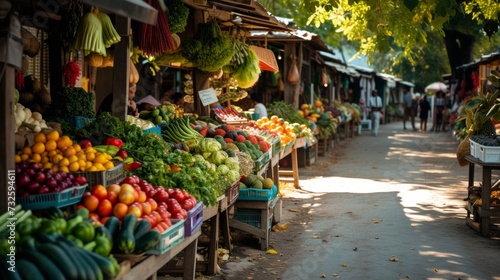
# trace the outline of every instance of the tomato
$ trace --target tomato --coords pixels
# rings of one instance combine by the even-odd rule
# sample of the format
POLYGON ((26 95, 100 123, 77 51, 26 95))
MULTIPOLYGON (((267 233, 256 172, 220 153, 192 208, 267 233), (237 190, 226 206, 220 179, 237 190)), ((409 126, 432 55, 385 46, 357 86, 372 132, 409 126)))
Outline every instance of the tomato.
POLYGON ((113 207, 112 203, 107 199, 104 199, 100 201, 97 209, 97 213, 98 213, 100 217, 104 217, 108 216, 112 213, 113 207))
POLYGON ((170 212, 166 211, 162 212, 159 213, 159 214, 161 218, 161 221, 165 220, 169 220, 172 216, 170 212))
POLYGON ((113 205, 117 203, 118 197, 116 193, 109 191, 108 192, 107 200, 109 200, 113 205))
POLYGON ((157 226, 159 225, 164 229, 163 231, 167 230, 169 227, 169 225, 164 221, 160 222, 157 226))
POLYGON ((141 204, 144 216, 145 215, 149 215, 152 211, 152 207, 149 202, 142 202, 141 204))
POLYGON ((154 229, 161 233, 163 233, 165 230, 160 223, 154 228, 154 229))
POLYGON ((117 203, 113 208, 113 215, 117 217, 118 219, 122 219, 128 212, 128 207, 126 204, 122 203, 117 203))
POLYGON ((90 212, 94 212, 97 208, 99 204, 99 199, 93 195, 91 194, 85 197, 84 198, 82 202, 83 206, 89 210, 90 212))
POLYGON ((152 211, 150 215, 149 216, 154 219, 156 223, 160 222, 162 220, 162 216, 160 215, 161 214, 155 211, 152 211))
POLYGON ((156 210, 158 206, 157 202, 153 199, 152 198, 148 198, 146 202, 147 202, 151 205, 152 211, 156 210))
POLYGON ((186 209, 182 209, 178 212, 185 218, 182 219, 186 219, 188 215, 188 211, 187 213, 186 209))
POLYGON ((186 197, 185 196, 183 192, 179 189, 174 189, 172 193, 171 192, 170 197, 176 199, 179 203, 185 200, 186 197))
POLYGON ((169 194, 165 191, 160 189, 159 188, 153 196, 153 199, 157 201, 158 202, 167 202, 165 201, 169 200, 169 194))
POLYGON ((93 195, 99 199, 100 200, 106 199, 108 194, 107 191, 107 189, 102 185, 95 185, 92 189, 91 191, 92 195, 93 195))
POLYGON ((168 207, 167 210, 174 215, 179 212, 182 208, 178 201, 177 200, 173 198, 169 198, 166 203, 168 207))
POLYGON ((131 185, 139 183, 138 177, 137 179, 132 176, 131 176, 124 178, 120 183, 120 185, 125 184, 129 184, 131 185))
POLYGON ((192 200, 188 198, 188 199, 183 200, 185 201, 180 202, 181 207, 186 210, 188 211, 192 209, 195 205, 192 200))
POLYGON ((163 221, 166 225, 167 224, 168 227, 172 226, 172 223, 170 219, 167 219, 163 221))

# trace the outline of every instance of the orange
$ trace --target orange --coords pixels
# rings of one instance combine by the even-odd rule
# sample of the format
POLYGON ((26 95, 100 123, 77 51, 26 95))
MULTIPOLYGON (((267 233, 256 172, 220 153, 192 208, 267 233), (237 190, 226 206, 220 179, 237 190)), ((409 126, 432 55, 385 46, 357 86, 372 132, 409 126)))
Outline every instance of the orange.
POLYGON ((107 188, 108 193, 111 192, 115 193, 117 195, 119 194, 121 189, 120 185, 116 184, 110 184, 112 185, 108 185, 107 188))
POLYGON ((29 155, 23 153, 22 155, 21 153, 20 159, 21 157, 21 161, 25 162, 29 160, 29 155))
POLYGON ((45 150, 48 151, 49 151, 49 155, 51 151, 52 153, 53 152, 57 149, 57 145, 56 141, 52 140, 48 140, 45 144, 45 150))
POLYGON ((81 169, 83 166, 84 170, 86 166, 86 161, 84 160, 78 160, 78 163, 81 169))
POLYGON ((79 166, 78 162, 72 162, 68 167, 69 171, 72 172, 78 172, 80 169, 80 164, 79 166))
POLYGON ((39 133, 34 137, 34 141, 40 143, 46 143, 47 139, 45 134, 41 132, 39 133))
POLYGON ((78 162, 79 160, 77 156, 75 155, 70 156, 68 157, 69 163, 71 163, 78 162))
POLYGON ((91 166, 87 168, 86 167, 86 171, 88 171, 93 172, 98 171, 96 167, 95 166, 91 166))
POLYGON ((87 153, 91 153, 89 152, 93 153, 96 153, 97 151, 92 147, 89 147, 85 148, 84 152, 87 153))
POLYGON ((107 189, 102 185, 96 185, 92 188, 91 192, 93 196, 94 195, 96 197, 100 200, 106 199, 107 197, 107 189))
POLYGON ((80 145, 78 143, 74 143, 72 147, 74 148, 77 153, 81 151, 82 150, 80 145))
POLYGON ((107 162, 109 160, 107 160, 105 155, 103 154, 100 154, 96 155, 96 156, 93 161, 94 163, 98 163, 103 164, 107 162))
POLYGON ((41 161, 41 156, 38 154, 33 154, 30 161, 37 163, 40 163, 41 161))
POLYGON ((49 162, 49 157, 45 156, 41 158, 41 163, 45 163, 49 162))
POLYGON ((93 166, 91 161, 86 161, 85 168, 86 169, 88 169, 93 166))
POLYGON ((86 160, 89 161, 94 161, 95 157, 95 153, 91 152, 88 152, 84 155, 86 156, 86 160))
POLYGON ((48 162, 47 162, 43 164, 43 168, 46 169, 51 169, 52 167, 52 163, 48 162))
POLYGON ((119 197, 118 195, 118 200, 123 203, 127 205, 130 205, 135 202, 135 196, 134 192, 128 191, 124 191, 126 192, 120 192, 119 197))
POLYGON ((86 161, 87 159, 85 154, 84 153, 81 153, 77 154, 78 159, 81 160, 86 161))
POLYGON ((89 210, 90 212, 94 212, 97 208, 99 204, 99 199, 93 195, 89 195, 85 197, 84 197, 82 201, 83 206, 89 210))
POLYGON ((59 163, 63 158, 63 156, 59 154, 54 155, 51 159, 51 162, 55 164, 59 163))
POLYGON ((104 199, 100 201, 97 209, 97 213, 102 217, 104 217, 108 216, 112 213, 113 209, 113 206, 111 202, 107 199, 104 199))
POLYGON ((67 158, 63 158, 58 162, 60 163, 58 163, 60 167, 67 166, 69 166, 69 160, 67 158))
POLYGON ((76 150, 71 146, 67 147, 63 152, 64 156, 69 158, 70 157, 76 155, 76 150))
POLYGON ((20 163, 21 161, 21 156, 17 154, 15 156, 15 163, 20 163))
POLYGON ((109 161, 103 164, 103 165, 105 169, 110 169, 114 168, 114 163, 111 161, 109 161))
POLYGON ((126 204, 119 202, 113 208, 113 215, 117 217, 118 219, 122 219, 128 212, 128 207, 126 204))
POLYGON ((57 147, 61 150, 63 150, 73 145, 73 141, 67 136, 65 135, 63 136, 57 140, 57 147))
POLYGON ((58 140, 60 136, 58 131, 57 130, 54 130, 50 131, 50 132, 46 134, 46 139, 49 140, 57 141, 58 140))
POLYGON ((28 147, 24 147, 22 150, 22 154, 30 155, 32 154, 32 150, 31 147, 27 146, 28 147))
POLYGON ((64 171, 62 172, 69 173, 70 172, 68 167, 66 166, 60 166, 59 169, 59 171, 64 171))
POLYGON ((107 169, 102 165, 104 164, 99 163, 95 163, 94 162, 93 167, 95 167, 97 171, 103 171, 107 169))

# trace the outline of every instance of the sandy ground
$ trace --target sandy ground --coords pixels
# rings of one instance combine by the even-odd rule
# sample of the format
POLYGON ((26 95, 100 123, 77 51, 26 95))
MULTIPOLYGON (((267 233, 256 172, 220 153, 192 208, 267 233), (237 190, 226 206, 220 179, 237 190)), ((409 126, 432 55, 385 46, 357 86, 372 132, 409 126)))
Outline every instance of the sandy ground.
MULTIPOLYGON (((378 137, 373 137, 367 130, 358 136, 341 141, 328 156, 320 157, 318 162, 309 167, 300 168, 300 188, 296 189, 287 184, 280 187, 283 202, 281 223, 289 226, 284 232, 273 232, 271 236, 271 246, 278 254, 269 254, 258 249, 256 239, 239 233, 234 233, 234 247, 227 262, 220 262, 221 274, 214 276, 199 275, 198 279, 354 279, 500 279, 500 240, 496 236, 482 237, 465 224, 464 199, 467 195, 468 167, 459 167, 455 154, 457 143, 450 132, 415 132, 402 129, 402 122, 382 125, 378 137)), ((480 171, 477 167, 475 185, 479 185, 480 171)))

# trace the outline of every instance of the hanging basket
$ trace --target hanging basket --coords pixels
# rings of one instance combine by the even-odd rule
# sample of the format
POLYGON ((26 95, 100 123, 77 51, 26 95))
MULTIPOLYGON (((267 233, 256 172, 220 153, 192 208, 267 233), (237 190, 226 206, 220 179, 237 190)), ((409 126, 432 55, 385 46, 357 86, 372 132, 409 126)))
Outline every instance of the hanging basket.
POLYGON ((252 45, 250 47, 257 55, 259 59, 259 67, 264 71, 279 72, 279 68, 274 54, 272 50, 252 45))

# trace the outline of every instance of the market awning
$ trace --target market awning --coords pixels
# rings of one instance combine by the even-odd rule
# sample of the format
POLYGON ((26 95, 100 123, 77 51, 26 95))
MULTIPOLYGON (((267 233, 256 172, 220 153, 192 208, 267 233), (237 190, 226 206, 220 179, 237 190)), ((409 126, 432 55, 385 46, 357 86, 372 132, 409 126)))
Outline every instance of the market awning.
POLYGON ((111 11, 116 14, 121 16, 128 17, 136 21, 152 25, 156 25, 157 22, 158 12, 156 9, 141 0, 81 0, 81 2, 106 10, 111 11))
POLYGON ((259 65, 260 69, 264 71, 279 72, 279 67, 278 65, 273 51, 269 49, 260 47, 253 45, 249 46, 257 55, 259 59, 259 65))

